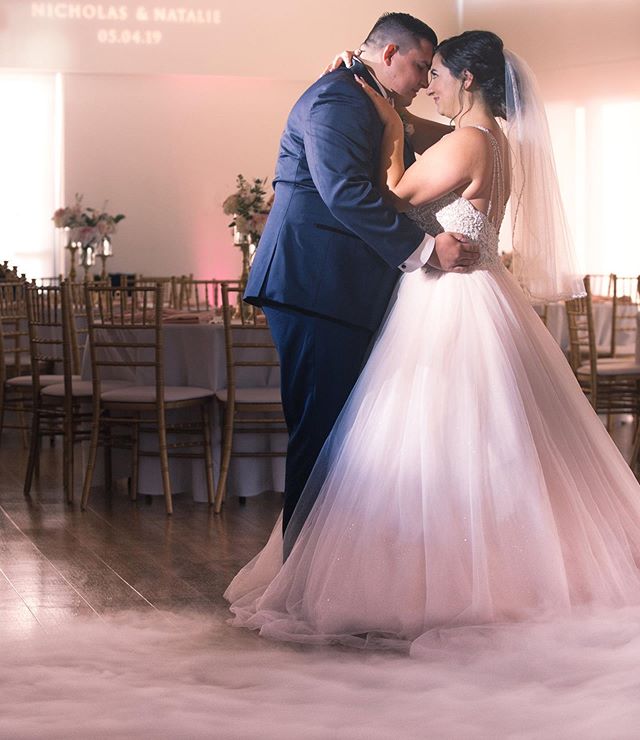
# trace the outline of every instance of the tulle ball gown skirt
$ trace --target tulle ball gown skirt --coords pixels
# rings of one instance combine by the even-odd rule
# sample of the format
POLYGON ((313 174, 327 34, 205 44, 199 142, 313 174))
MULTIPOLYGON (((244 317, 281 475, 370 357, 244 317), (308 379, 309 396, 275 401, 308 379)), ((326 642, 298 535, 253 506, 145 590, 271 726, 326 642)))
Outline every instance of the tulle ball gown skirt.
POLYGON ((265 548, 236 576, 226 592, 236 623, 274 639, 317 644, 338 642, 349 645, 408 645, 433 627, 504 622, 564 614, 584 605, 615 606, 640 603, 640 487, 576 382, 564 357, 506 269, 496 266, 466 274, 416 272, 405 275, 364 370, 320 456, 292 525, 301 531, 284 565, 279 522, 265 548))

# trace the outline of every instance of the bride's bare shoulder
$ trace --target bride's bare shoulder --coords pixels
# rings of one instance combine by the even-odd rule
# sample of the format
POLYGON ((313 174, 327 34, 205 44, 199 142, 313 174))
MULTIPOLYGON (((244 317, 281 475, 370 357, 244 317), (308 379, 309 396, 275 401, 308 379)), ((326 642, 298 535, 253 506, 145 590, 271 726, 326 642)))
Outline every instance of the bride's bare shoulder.
POLYGON ((455 129, 444 135, 441 139, 426 150, 422 156, 421 160, 439 160, 443 158, 448 159, 462 160, 477 159, 484 152, 486 145, 483 132, 475 128, 469 127, 464 127, 455 129))

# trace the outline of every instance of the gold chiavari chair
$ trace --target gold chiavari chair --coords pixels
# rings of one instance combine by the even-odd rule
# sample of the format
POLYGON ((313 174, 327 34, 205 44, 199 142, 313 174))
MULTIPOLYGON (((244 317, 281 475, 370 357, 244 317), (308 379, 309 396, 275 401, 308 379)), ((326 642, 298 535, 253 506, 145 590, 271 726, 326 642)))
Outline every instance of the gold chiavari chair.
POLYGON ((635 354, 638 314, 640 310, 640 276, 627 277, 612 275, 613 291, 613 301, 610 357, 629 358, 635 354))
POLYGON ((93 412, 91 441, 82 497, 82 509, 86 509, 92 482, 98 445, 103 429, 106 445, 123 446, 132 450, 131 499, 137 497, 139 456, 159 456, 167 515, 173 511, 169 470, 169 457, 194 458, 204 459, 204 463, 209 503, 213 503, 214 490, 211 439, 211 406, 214 394, 210 389, 188 386, 166 386, 164 376, 164 356, 162 330, 162 285, 121 289, 87 284, 85 288, 93 385, 93 412), (127 374, 138 384, 113 390, 105 389, 105 375, 114 371, 127 374), (189 409, 200 412, 200 420, 167 422, 167 413, 189 409), (140 449, 141 431, 157 433, 157 449, 140 449), (116 436, 113 432, 119 428, 121 433, 116 436))
POLYGON ((141 275, 136 275, 134 283, 135 287, 149 288, 153 288, 157 285, 160 285, 162 289, 162 306, 169 308, 176 308, 178 301, 178 294, 179 290, 177 278, 172 276, 164 276, 156 277, 141 275))
POLYGON ((40 286, 33 284, 25 286, 25 295, 27 312, 32 373, 32 423, 29 456, 24 485, 25 496, 30 493, 34 472, 37 470, 42 438, 63 435, 63 489, 67 502, 73 502, 74 466, 74 444, 89 438, 89 424, 91 420, 90 402, 92 391, 91 381, 81 381, 76 328, 70 286, 64 282, 59 286, 40 286), (43 384, 41 370, 44 366, 62 363, 62 372, 57 383, 43 384))
POLYGON ((607 415, 607 426, 610 431, 612 415, 617 414, 632 414, 637 417, 640 405, 640 366, 631 361, 614 358, 602 358, 597 355, 590 283, 590 276, 585 276, 585 285, 587 293, 586 297, 570 300, 565 303, 568 322, 570 345, 569 359, 576 378, 598 414, 607 415))
POLYGON ((197 279, 184 277, 178 280, 178 299, 177 308, 182 311, 189 312, 200 312, 211 311, 219 308, 221 304, 221 286, 223 282, 230 286, 241 286, 241 280, 197 279))
POLYGON ((211 311, 219 306, 219 281, 212 279, 198 279, 186 278, 180 280, 179 285, 178 301, 177 308, 186 312, 198 312, 211 311))
MULTIPOLYGON (((25 282, 13 279, 0 283, 0 435, 4 429, 16 429, 22 432, 25 445, 30 424, 25 417, 31 406, 32 380, 25 296, 25 282)), ((42 383, 53 383, 61 381, 61 375, 42 375, 42 383)))
POLYGON ((220 471, 215 500, 215 512, 220 513, 226 493, 229 470, 232 457, 243 458, 286 457, 286 451, 236 451, 233 446, 235 434, 287 434, 279 387, 267 386, 269 375, 279 368, 279 361, 264 314, 257 307, 246 305, 243 311, 236 307, 244 289, 239 285, 231 285, 222 280, 221 288, 225 341, 227 386, 215 392, 222 415, 223 426, 220 471), (254 376, 261 371, 265 384, 261 386, 251 385, 245 385, 239 377, 241 372, 251 372, 254 376), (234 323, 233 315, 238 315, 238 321, 234 323))
MULTIPOLYGON (((615 314, 615 275, 612 273, 608 274, 590 274, 587 276, 590 286, 590 294, 591 304, 596 303, 605 303, 611 306, 612 316, 615 314)), ((614 335, 613 331, 609 338, 601 343, 596 342, 596 351, 599 358, 613 358, 613 348, 614 335)))
POLYGON ((636 430, 634 438, 633 445, 629 465, 636 475, 639 478, 637 469, 638 463, 640 459, 640 422, 636 425, 636 430))
POLYGON ((613 273, 607 274, 597 274, 593 273, 589 275, 591 295, 592 300, 607 299, 612 299, 615 285, 615 276, 613 273))
POLYGON ((37 278, 34 283, 41 286, 57 286, 61 284, 64 278, 60 275, 57 276, 45 277, 37 278))
POLYGON ((16 265, 10 267, 8 261, 5 260, 0 267, 0 282, 26 282, 26 275, 20 275, 18 271, 19 269, 16 265))
POLYGON ((0 282, 5 282, 10 279, 11 269, 7 260, 4 260, 0 266, 0 282))

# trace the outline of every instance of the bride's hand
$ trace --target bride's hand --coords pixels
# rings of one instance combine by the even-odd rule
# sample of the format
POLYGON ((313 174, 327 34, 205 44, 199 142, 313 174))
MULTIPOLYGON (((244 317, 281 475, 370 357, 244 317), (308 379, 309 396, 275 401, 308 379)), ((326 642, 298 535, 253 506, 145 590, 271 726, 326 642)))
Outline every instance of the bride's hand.
POLYGON ((358 82, 365 92, 371 99, 382 121, 385 126, 399 126, 402 130, 402 121, 398 113, 393 106, 392 102, 387 100, 370 86, 365 80, 357 75, 354 75, 354 79, 358 82))
POLYGON ((333 61, 325 68, 321 75, 322 76, 333 71, 343 65, 347 68, 351 66, 353 58, 358 56, 358 53, 350 50, 344 50, 334 57, 333 61))

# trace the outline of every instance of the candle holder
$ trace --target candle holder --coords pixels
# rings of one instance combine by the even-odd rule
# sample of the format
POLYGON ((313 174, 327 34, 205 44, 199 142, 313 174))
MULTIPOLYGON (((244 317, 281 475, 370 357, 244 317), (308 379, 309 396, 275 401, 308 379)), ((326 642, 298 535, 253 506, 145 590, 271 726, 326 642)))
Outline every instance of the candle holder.
POLYGON ((96 255, 100 260, 102 265, 100 276, 101 281, 107 281, 106 261, 114 254, 110 238, 105 236, 101 241, 97 250, 96 255))
POLYGON ((91 243, 85 247, 83 247, 81 257, 81 264, 84 270, 83 281, 86 282, 89 280, 89 271, 91 267, 95 264, 95 248, 93 243, 91 243))
POLYGON ((71 239, 67 244, 65 248, 69 253, 69 265, 68 276, 71 281, 75 281, 77 276, 76 269, 76 254, 78 250, 81 246, 81 242, 71 239))

